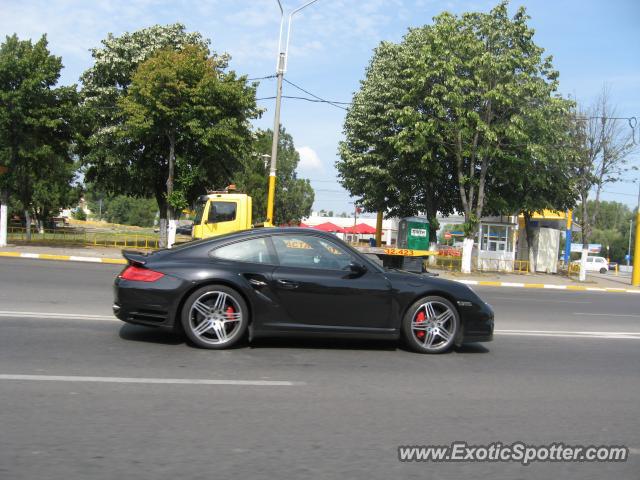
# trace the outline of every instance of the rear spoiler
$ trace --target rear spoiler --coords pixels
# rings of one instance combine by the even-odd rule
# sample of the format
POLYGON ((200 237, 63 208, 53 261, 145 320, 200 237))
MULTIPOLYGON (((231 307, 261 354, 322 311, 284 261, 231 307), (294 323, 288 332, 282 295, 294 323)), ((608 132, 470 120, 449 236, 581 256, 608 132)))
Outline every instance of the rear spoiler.
POLYGON ((127 260, 130 265, 137 266, 142 266, 146 263, 148 259, 149 253, 131 250, 123 250, 122 253, 123 257, 127 260))

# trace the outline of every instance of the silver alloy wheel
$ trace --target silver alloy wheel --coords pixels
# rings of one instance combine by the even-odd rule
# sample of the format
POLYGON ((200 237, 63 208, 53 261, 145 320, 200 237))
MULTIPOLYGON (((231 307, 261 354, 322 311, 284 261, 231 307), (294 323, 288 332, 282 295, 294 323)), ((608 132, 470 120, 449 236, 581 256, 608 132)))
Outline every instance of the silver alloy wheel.
POLYGON ((212 290, 203 294, 194 301, 189 312, 189 326, 194 335, 207 344, 218 345, 224 344, 229 342, 241 328, 243 314, 241 306, 232 296, 225 292, 216 290, 212 290))
POLYGON ((417 309, 412 318, 411 327, 412 332, 418 342, 427 350, 436 350, 440 348, 444 345, 452 342, 455 331, 455 315, 448 305, 438 301, 433 300, 424 303, 417 309))

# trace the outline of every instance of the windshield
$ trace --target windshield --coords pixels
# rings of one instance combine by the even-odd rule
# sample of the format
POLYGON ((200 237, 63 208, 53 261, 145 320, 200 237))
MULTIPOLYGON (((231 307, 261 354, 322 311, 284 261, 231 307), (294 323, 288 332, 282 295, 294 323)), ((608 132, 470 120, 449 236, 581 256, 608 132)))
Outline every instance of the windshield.
POLYGON ((194 223, 194 225, 198 225, 201 224, 205 206, 206 205, 206 201, 198 201, 196 205, 194 223))

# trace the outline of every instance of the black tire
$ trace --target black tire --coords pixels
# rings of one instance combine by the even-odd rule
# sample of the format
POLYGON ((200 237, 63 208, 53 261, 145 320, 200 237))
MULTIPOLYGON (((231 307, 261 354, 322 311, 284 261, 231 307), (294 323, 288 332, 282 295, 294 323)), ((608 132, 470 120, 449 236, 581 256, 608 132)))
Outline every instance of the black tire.
POLYGON ((600 269, 600 273, 602 274, 606 274, 607 273, 607 269, 603 267, 603 268, 600 269))
POLYGON ((188 297, 181 312, 181 324, 188 339, 197 347, 209 349, 222 349, 231 348, 243 339, 246 333, 249 321, 249 311, 245 301, 239 293, 233 289, 222 285, 208 285, 197 290, 188 297))
POLYGON ((460 328, 460 319, 458 311, 450 301, 442 297, 436 296, 428 296, 420 299, 410 306, 403 318, 402 325, 402 335, 407 346, 415 352, 433 354, 444 353, 452 348, 460 328), (417 320, 415 326, 423 322, 426 326, 416 329, 414 326, 414 318, 417 320), (427 304, 431 306, 432 314, 429 315, 427 304), (437 318, 444 320, 441 327, 437 318), (421 311, 425 318, 420 320, 421 311), (445 317, 445 310, 451 312, 445 317))

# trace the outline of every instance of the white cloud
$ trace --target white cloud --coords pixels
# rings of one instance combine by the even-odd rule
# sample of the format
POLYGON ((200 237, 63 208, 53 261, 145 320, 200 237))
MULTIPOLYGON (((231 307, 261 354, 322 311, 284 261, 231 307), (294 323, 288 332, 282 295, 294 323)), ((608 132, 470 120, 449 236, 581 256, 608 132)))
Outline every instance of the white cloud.
POLYGON ((311 170, 323 170, 323 165, 318 155, 311 147, 307 146, 303 146, 296 149, 300 156, 300 162, 298 166, 300 169, 311 170))

